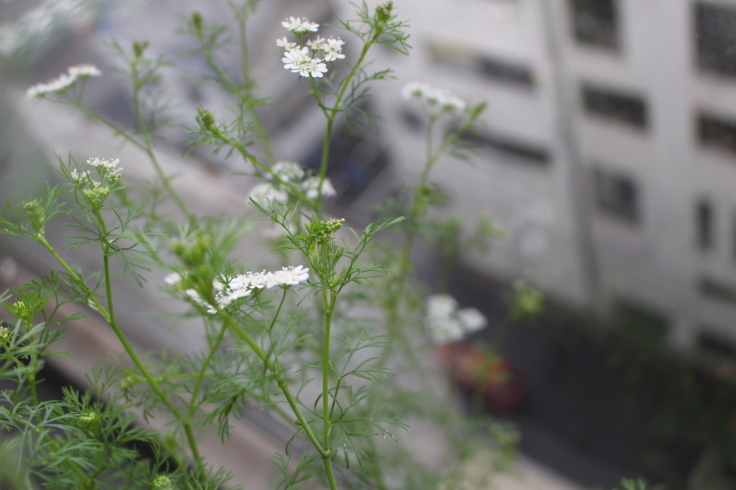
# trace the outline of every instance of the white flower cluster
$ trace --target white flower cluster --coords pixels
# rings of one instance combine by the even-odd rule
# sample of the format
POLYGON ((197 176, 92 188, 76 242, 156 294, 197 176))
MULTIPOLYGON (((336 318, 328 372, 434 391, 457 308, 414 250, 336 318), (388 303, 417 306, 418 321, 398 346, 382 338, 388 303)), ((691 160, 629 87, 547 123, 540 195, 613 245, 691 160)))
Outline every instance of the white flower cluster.
MULTIPOLYGON (((281 62, 285 64, 284 68, 305 77, 321 78, 328 70, 324 61, 330 62, 346 58, 341 49, 345 42, 338 38, 325 39, 320 37, 307 41, 306 46, 302 47, 298 42, 289 41, 287 36, 276 40, 276 46, 284 48, 285 52, 281 62), (321 53, 322 58, 316 57, 321 53)), ((300 39, 309 32, 317 32, 319 24, 310 22, 306 19, 291 17, 282 23, 284 27, 292 32, 300 39)))
MULTIPOLYGON (((297 285, 306 282, 309 277, 309 269, 300 265, 285 267, 280 270, 269 272, 265 270, 257 273, 249 272, 230 279, 228 287, 218 281, 213 281, 213 288, 217 291, 215 298, 220 309, 224 308, 237 299, 249 296, 254 289, 269 289, 275 287, 285 287, 297 285)), ((206 309, 208 313, 215 314, 216 310, 203 299, 195 290, 189 289, 182 291, 190 300, 206 309)), ((171 273, 163 281, 176 288, 183 278, 181 274, 171 273)))
MULTIPOLYGON (((268 176, 268 180, 274 180, 273 175, 274 174, 282 181, 293 185, 301 189, 308 199, 316 199, 319 192, 319 177, 311 177, 304 179, 305 173, 303 169, 298 163, 292 162, 277 162, 271 168, 273 174, 268 176)), ((266 206, 271 202, 285 203, 288 199, 288 192, 277 182, 269 182, 259 184, 253 187, 248 197, 248 201, 252 200, 262 206, 266 206)), ((337 193, 329 180, 325 179, 322 184, 322 197, 334 197, 337 193)))
POLYGON ((307 18, 295 17, 290 17, 282 22, 282 26, 292 32, 298 36, 302 36, 308 32, 318 32, 319 24, 310 22, 307 18))
POLYGON ((420 99, 431 107, 437 107, 444 111, 456 113, 461 113, 466 110, 467 105, 464 100, 456 96, 445 90, 434 87, 425 83, 417 82, 410 82, 403 87, 401 92, 403 97, 407 99, 412 98, 420 99))
MULTIPOLYGON (((119 159, 113 159, 107 160, 97 157, 93 158, 88 158, 86 162, 90 166, 95 167, 100 175, 107 178, 112 184, 121 178, 122 168, 116 168, 119 163, 119 159)), ((76 168, 70 171, 70 177, 83 186, 89 185, 93 187, 97 187, 101 186, 101 183, 93 179, 93 178, 89 171, 78 172, 76 168)))
MULTIPOLYGON (((204 300, 199 293, 192 289, 187 289, 182 291, 189 300, 206 309, 208 313, 215 314, 216 310, 204 300)), ((184 277, 178 273, 171 273, 164 278, 164 282, 173 287, 178 288, 180 287, 180 283, 184 277)), ((219 281, 215 280, 213 283, 213 290, 220 292, 226 287, 219 281)))
POLYGON ((94 76, 100 76, 102 72, 94 66, 89 64, 83 64, 69 67, 67 72, 62 74, 57 78, 46 83, 39 83, 29 88, 26 92, 26 97, 29 99, 42 97, 46 94, 52 92, 62 92, 76 83, 77 79, 85 79, 94 76))
POLYGON ((338 59, 344 59, 345 55, 342 52, 342 47, 345 43, 339 38, 336 39, 332 37, 328 39, 317 37, 317 39, 308 41, 307 46, 314 52, 322 51, 324 54, 324 61, 334 61, 338 59))
POLYGON ((119 159, 113 159, 107 160, 96 157, 87 159, 87 164, 96 168, 101 175, 105 176, 109 179, 115 181, 119 179, 123 168, 116 168, 119 163, 119 159))
POLYGON ((482 329, 488 324, 485 316, 477 309, 470 307, 458 310, 457 300, 448 295, 431 295, 426 301, 426 315, 425 320, 428 333, 435 344, 445 344, 460 340, 467 335, 482 329))

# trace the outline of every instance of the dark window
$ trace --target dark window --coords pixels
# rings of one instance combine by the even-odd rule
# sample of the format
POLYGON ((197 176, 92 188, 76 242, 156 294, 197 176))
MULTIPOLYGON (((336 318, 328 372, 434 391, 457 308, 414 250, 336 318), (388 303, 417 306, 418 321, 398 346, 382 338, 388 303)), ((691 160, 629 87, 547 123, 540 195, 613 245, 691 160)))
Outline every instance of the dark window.
POLYGON ((701 144, 705 146, 712 147, 728 151, 736 154, 736 121, 730 120, 711 115, 701 114, 698 119, 698 138, 701 144))
POLYGON ((697 66, 704 71, 731 77, 736 76, 736 8, 708 3, 696 3, 695 8, 695 27, 697 51, 697 66))
POLYGON ((641 97, 635 95, 627 94, 605 88, 593 86, 585 84, 582 88, 583 107, 590 114, 621 122, 626 124, 643 128, 647 127, 648 122, 646 105, 641 97))
POLYGON ((535 84, 534 76, 532 70, 524 64, 506 59, 479 53, 474 49, 452 44, 432 43, 429 48, 432 57, 435 62, 447 65, 477 74, 494 82, 512 86, 532 89, 535 84))
POLYGON ((702 295, 715 300, 736 305, 736 287, 724 283, 708 277, 701 277, 698 282, 697 286, 699 291, 702 295))
POLYGON ((697 231, 696 234, 696 238, 697 246, 702 250, 709 250, 713 247, 714 241, 714 214, 713 207, 710 201, 705 199, 702 199, 697 202, 695 209, 695 218, 697 231))
POLYGON ((497 134, 483 133, 474 133, 466 132, 461 138, 471 145, 480 147, 498 155, 503 158, 511 159, 516 162, 527 163, 537 166, 547 166, 550 162, 550 157, 546 149, 537 144, 526 142, 516 138, 497 134))
POLYGON ((496 82, 514 85, 525 86, 531 88, 535 85, 534 78, 531 69, 524 65, 486 56, 480 56, 477 60, 476 67, 477 71, 484 76, 496 82))
POLYGON ((597 205, 600 210, 606 214, 618 218, 634 223, 639 221, 639 194, 637 186, 635 182, 631 177, 598 169, 595 173, 594 177, 595 193, 597 205))
POLYGON ((616 7, 616 0, 570 0, 573 34, 575 39, 582 44, 609 49, 617 49, 619 45, 618 18, 616 7))

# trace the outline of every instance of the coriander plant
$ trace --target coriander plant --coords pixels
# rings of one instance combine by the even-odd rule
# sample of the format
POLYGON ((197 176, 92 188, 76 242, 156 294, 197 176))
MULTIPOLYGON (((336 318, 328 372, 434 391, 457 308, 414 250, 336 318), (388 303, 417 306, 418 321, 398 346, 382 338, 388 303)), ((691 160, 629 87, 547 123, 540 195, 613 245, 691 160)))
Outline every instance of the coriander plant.
MULTIPOLYGON (((433 385, 421 352, 484 327, 486 320, 477 310, 467 308, 442 316, 447 308, 430 299, 426 320, 420 304, 429 291, 412 278, 412 252, 420 239, 441 250, 448 261, 458 253, 459 222, 438 222, 430 210, 443 199, 431 182, 432 169, 449 155, 464 157, 464 136, 483 114, 484 104, 473 105, 443 90, 415 82, 406 86, 403 94, 420 102, 428 119, 424 166, 416 182, 407 184, 381 210, 382 218, 360 230, 347 227, 343 219, 331 217, 326 202, 336 194, 326 172, 335 131, 374 121, 362 104, 372 83, 391 77, 391 69, 372 70, 368 55, 377 44, 408 55, 407 23, 399 20, 391 1, 370 10, 365 3, 356 5, 355 18, 339 21, 347 39, 319 36, 319 24, 293 16, 282 22, 287 34, 275 42, 283 51, 284 68, 293 73, 295 89, 306 88, 325 119, 320 166, 312 173, 297 163, 278 160, 261 116, 270 101, 260 98, 249 65, 246 27, 257 2, 229 3, 237 26, 235 34, 192 13, 182 31, 197 44, 188 55, 201 57, 210 71, 208 79, 233 97, 235 105, 226 109, 200 107, 188 123, 191 146, 222 153, 239 162, 242 172, 261 180, 251 191, 247 204, 276 230, 271 242, 280 267, 250 271, 234 251, 241 238, 252 229, 253 219, 203 216, 190 208, 158 161, 159 128, 170 122, 160 106, 162 70, 170 69, 169 60, 149 54, 148 42, 135 42, 129 47, 113 44, 136 111, 136 126, 122 127, 84 106, 84 87, 105 74, 92 65, 76 65, 54 80, 30 87, 27 98, 70 105, 145 154, 156 174, 153 184, 143 188, 126 185, 125 163, 108 156, 58 156, 59 183, 46 183, 35 197, 8 201, 0 218, 0 233, 36 242, 56 261, 57 269, 0 296, 9 317, 0 327, 0 379, 12 382, 13 388, 0 392, 0 482, 12 488, 100 489, 104 488, 215 489, 230 484, 227 470, 217 467, 199 447, 200 435, 214 429, 225 442, 246 410, 261 409, 291 427, 292 437, 273 461, 279 471, 271 488, 430 488, 444 482, 445 488, 461 488, 463 459, 471 459, 474 444, 467 436, 481 428, 495 439, 497 450, 490 472, 506 470, 517 437, 511 428, 467 418, 447 402, 447 391, 433 385), (189 307, 186 315, 201 321, 204 349, 194 354, 137 351, 120 323, 116 293, 124 279, 143 286, 154 268, 168 272, 161 289, 189 307), (66 355, 53 346, 81 313, 66 314, 68 304, 82 304, 110 326, 126 354, 124 359, 94 369, 84 392, 64 387, 61 399, 44 401, 36 393, 44 360, 66 355), (430 469, 400 443, 410 417, 431 420, 459 457, 445 468, 430 469), (100 255, 99 270, 90 271, 69 262, 59 250, 64 246, 100 255), (242 73, 235 74, 218 63, 216 54, 234 38, 242 56, 242 73), (56 243, 47 231, 56 222, 64 222, 70 231, 66 244, 56 243), (165 423, 167 434, 150 429, 139 420, 165 423), (357 46, 355 58, 342 51, 349 43, 357 46), (384 439, 400 442, 387 448, 384 439), (177 212, 164 211, 169 202, 177 212)), ((480 246, 496 232, 486 223, 466 244, 480 246)))

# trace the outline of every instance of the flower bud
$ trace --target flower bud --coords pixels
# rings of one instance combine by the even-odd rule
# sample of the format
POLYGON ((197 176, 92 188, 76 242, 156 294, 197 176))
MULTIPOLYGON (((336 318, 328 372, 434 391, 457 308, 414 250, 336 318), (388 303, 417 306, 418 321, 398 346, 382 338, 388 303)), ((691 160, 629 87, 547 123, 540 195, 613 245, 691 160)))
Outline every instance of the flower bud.
POLYGON ((384 24, 388 23, 390 20, 392 15, 391 14, 393 7, 393 2, 389 0, 386 4, 378 6, 376 9, 376 19, 379 23, 384 24))
POLYGON ((154 478, 151 484, 151 489, 162 490, 172 490, 173 488, 171 481, 167 476, 163 475, 159 475, 154 478))
POLYGON ((31 308, 27 302, 23 301, 17 301, 13 303, 5 305, 7 309, 11 314, 17 318, 26 322, 31 322, 33 318, 33 312, 31 308))
POLYGON ((513 310, 514 314, 517 318, 526 317, 533 317, 538 315, 542 312, 544 305, 543 295, 537 290, 528 286, 522 281, 516 281, 513 287, 513 310))
POLYGON ((10 344, 10 343, 12 339, 12 331, 8 328, 4 326, 0 325, 0 347, 5 347, 10 344))
POLYGON ((81 193, 85 199, 91 210, 96 211, 102 208, 103 205, 111 190, 108 186, 99 185, 94 187, 83 189, 81 193))
POLYGON ((21 207, 26 211, 26 215, 29 222, 38 235, 42 236, 44 234, 45 220, 45 210, 37 200, 31 200, 23 203, 21 207))
POLYGON ((150 44, 146 41, 140 42, 138 42, 137 41, 133 43, 133 51, 136 58, 140 58, 142 57, 144 52, 150 44))
POLYGON ((195 30, 198 35, 202 33, 203 27, 203 20, 202 15, 198 12, 194 12, 191 18, 192 24, 195 30))

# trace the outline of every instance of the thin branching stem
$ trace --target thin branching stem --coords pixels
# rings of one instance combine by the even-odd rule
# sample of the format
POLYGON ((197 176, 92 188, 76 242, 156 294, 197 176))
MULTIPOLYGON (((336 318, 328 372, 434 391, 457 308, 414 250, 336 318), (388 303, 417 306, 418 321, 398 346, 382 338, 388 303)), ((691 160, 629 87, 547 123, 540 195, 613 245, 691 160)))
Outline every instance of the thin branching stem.
POLYGON ((157 381, 148 370, 118 325, 114 315, 114 305, 111 284, 111 276, 109 268, 109 247, 106 228, 98 210, 96 216, 101 225, 104 268, 105 284, 108 303, 108 307, 102 304, 93 292, 86 285, 82 277, 62 258, 51 244, 41 234, 35 237, 69 274, 71 278, 88 296, 91 305, 99 312, 112 328, 122 345, 131 360, 161 401, 169 410, 175 418, 182 423, 191 452, 197 464, 202 465, 200 453, 189 421, 184 418, 172 403, 157 381), (112 313, 107 309, 112 308, 112 313))
POLYGON ((189 211, 186 205, 181 197, 172 186, 170 180, 163 171, 154 153, 154 148, 153 137, 146 123, 141 100, 140 93, 143 83, 140 79, 136 60, 131 65, 131 75, 133 82, 133 99, 140 132, 143 136, 144 140, 142 147, 151 162, 158 177, 179 210, 194 228, 198 228, 197 220, 189 211))
POLYGON ((296 400, 290 390, 286 380, 275 364, 271 362, 266 352, 256 343, 254 339, 235 322, 229 313, 222 309, 218 309, 217 313, 231 331, 249 346, 266 367, 270 371, 275 375, 277 384, 282 391, 299 422, 300 426, 321 456, 329 458, 330 454, 325 452, 320 442, 315 435, 299 408, 296 400))

